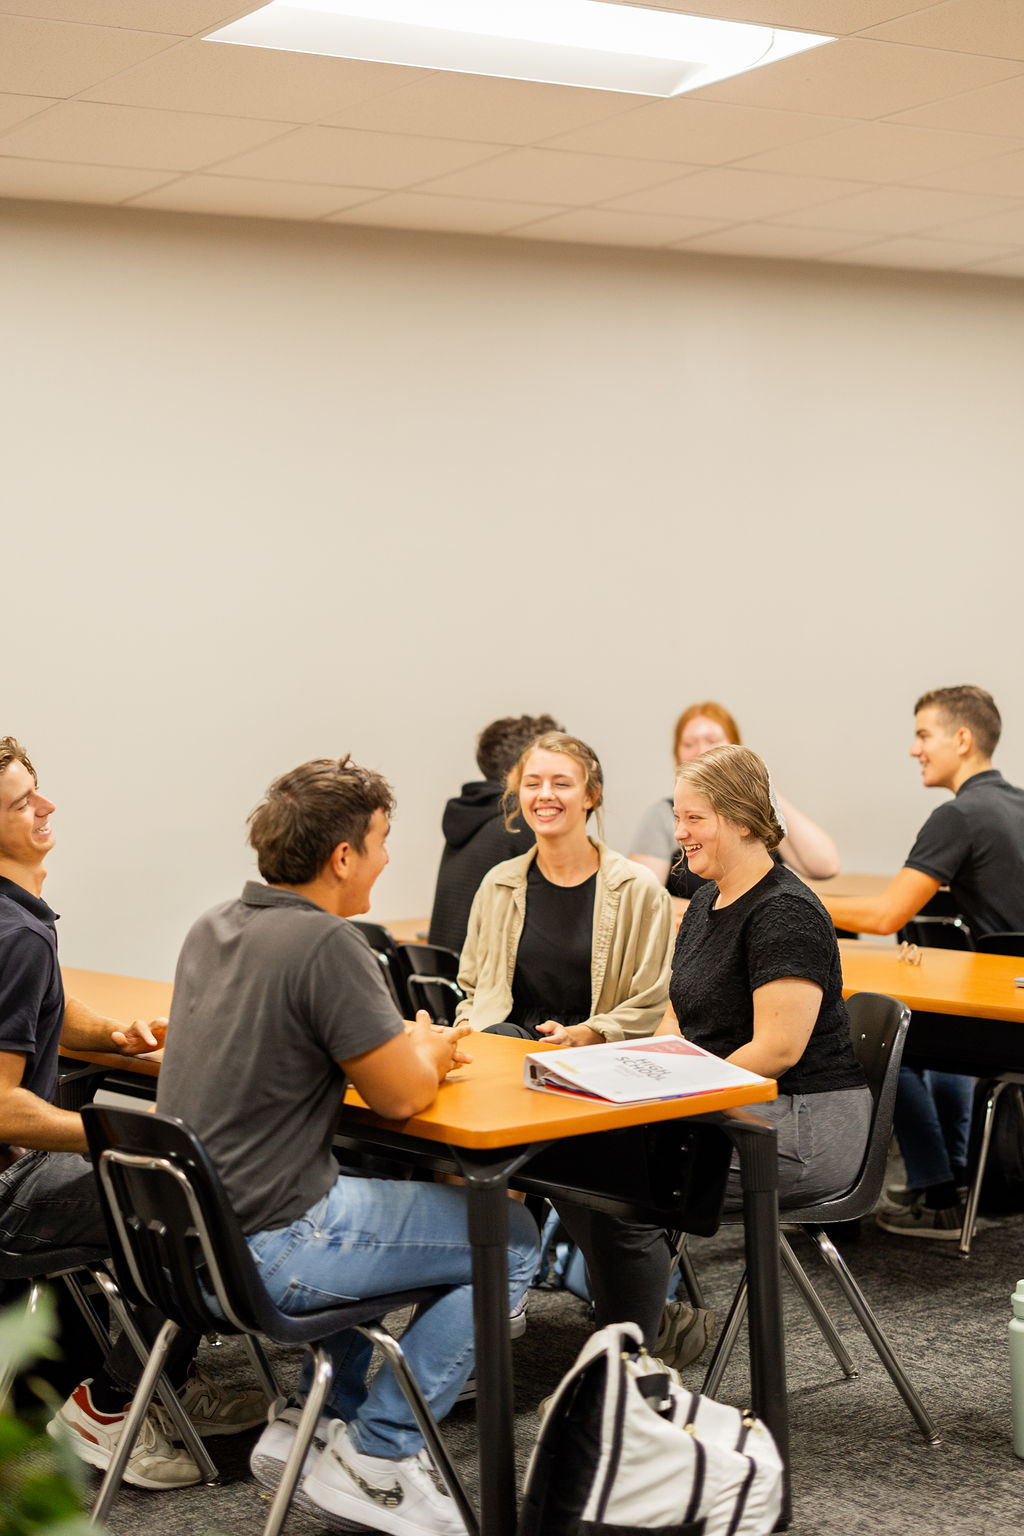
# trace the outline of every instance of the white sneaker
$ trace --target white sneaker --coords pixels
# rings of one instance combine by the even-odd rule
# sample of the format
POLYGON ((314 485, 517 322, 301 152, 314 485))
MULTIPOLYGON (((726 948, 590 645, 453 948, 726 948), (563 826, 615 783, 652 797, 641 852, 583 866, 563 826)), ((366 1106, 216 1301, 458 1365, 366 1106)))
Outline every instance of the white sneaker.
POLYGON ((263 1392, 253 1389, 228 1391, 200 1370, 194 1367, 179 1392, 180 1401, 199 1436, 203 1438, 241 1433, 256 1427, 266 1421, 268 1408, 267 1399, 263 1392))
MULTIPOLYGON (((113 1458, 127 1415, 127 1411, 116 1414, 101 1413, 93 1405, 87 1380, 79 1385, 47 1426, 47 1431, 54 1439, 64 1435, 77 1456, 92 1466, 105 1470, 113 1458)), ((201 1481, 199 1468, 184 1448, 173 1444, 163 1431, 156 1413, 152 1409, 144 1418, 124 1474, 124 1481, 135 1486, 157 1490, 190 1486, 201 1481)))
POLYGON ((339 1422, 332 1426, 325 1449, 303 1481, 303 1490, 319 1509, 390 1536, 467 1536, 466 1526, 424 1448, 415 1456, 394 1460, 369 1456, 354 1449, 347 1427, 339 1422))
MULTIPOLYGON (((268 1488, 276 1489, 280 1481, 284 1466, 294 1442, 303 1407, 296 1399, 280 1397, 270 1406, 267 1425, 253 1448, 250 1458, 250 1469, 258 1481, 268 1488)), ((312 1443, 303 1465, 301 1476, 308 1472, 325 1444, 331 1425, 340 1421, 327 1414, 321 1414, 318 1420, 312 1443)), ((300 1500, 298 1487, 295 1500, 307 1508, 313 1508, 310 1500, 300 1500)))

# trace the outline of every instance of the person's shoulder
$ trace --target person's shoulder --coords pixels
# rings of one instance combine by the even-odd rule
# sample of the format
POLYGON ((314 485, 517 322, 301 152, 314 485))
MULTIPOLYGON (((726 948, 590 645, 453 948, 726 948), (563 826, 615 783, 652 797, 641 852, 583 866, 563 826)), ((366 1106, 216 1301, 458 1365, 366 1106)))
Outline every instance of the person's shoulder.
POLYGON ((523 853, 495 864, 485 873, 478 888, 482 891, 504 886, 515 886, 523 883, 535 854, 535 850, 532 846, 523 853))

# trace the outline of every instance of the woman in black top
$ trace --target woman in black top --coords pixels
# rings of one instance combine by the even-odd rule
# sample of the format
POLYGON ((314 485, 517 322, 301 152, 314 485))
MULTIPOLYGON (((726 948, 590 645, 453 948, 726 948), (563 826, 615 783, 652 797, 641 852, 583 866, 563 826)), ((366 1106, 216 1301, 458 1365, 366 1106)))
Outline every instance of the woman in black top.
MULTIPOLYGON (((782 836, 765 763, 749 749, 730 743, 710 749, 677 769, 674 803, 675 834, 691 868, 708 882, 693 895, 678 934, 673 958, 669 1008, 656 1033, 678 1033, 744 1068, 778 1080, 778 1098, 756 1110, 775 1124, 778 1136, 780 1205, 792 1207, 844 1192, 855 1180, 865 1153, 872 1101, 851 1045, 849 1020, 842 997, 840 960, 833 926, 820 902, 798 877, 771 858, 782 836)), ((689 1331, 677 1355, 671 1343, 671 1307, 661 1322, 671 1266, 661 1230, 604 1215, 572 1231, 583 1250, 593 1284, 598 1325, 631 1319, 641 1327, 649 1350, 687 1363, 689 1331)), ((727 1209, 742 1206, 738 1165, 734 1159, 727 1194, 727 1209)))
MULTIPOLYGON (((710 882, 693 896, 675 943, 669 1009, 658 1032, 679 1033, 744 1068, 778 1080, 778 1099, 758 1110, 776 1123, 779 1143, 780 1204, 794 1206, 838 1194, 853 1184, 863 1158, 872 1102, 852 1048, 834 927, 819 900, 792 872, 774 862, 771 853, 783 836, 764 763, 748 748, 726 744, 712 749, 677 769, 674 803, 676 837, 692 870, 710 882)), ((737 1175, 729 1196, 738 1197, 737 1175)))

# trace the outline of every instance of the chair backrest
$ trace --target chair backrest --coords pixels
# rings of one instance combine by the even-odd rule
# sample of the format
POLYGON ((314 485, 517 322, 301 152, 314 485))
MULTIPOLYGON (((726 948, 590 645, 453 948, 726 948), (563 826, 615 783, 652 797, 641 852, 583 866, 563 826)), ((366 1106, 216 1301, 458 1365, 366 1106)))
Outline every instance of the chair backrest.
POLYGON ((412 974, 407 979, 407 986, 412 1012, 423 1009, 430 1013, 432 1021, 436 1024, 453 1025, 458 1002, 466 995, 456 981, 437 976, 412 974))
POLYGON ((874 1207, 884 1183, 901 1060, 910 1019, 910 1010, 901 1001, 882 994, 861 992, 847 999, 853 1049, 863 1069, 874 1102, 864 1157, 857 1178, 849 1190, 832 1200, 824 1201, 815 1206, 784 1211, 785 1221, 837 1222, 863 1215, 874 1207))
POLYGON ((161 1114, 92 1104, 83 1107, 82 1116, 96 1173, 119 1286, 132 1303, 149 1302, 164 1316, 193 1331, 264 1331, 274 1312, 218 1176, 197 1136, 179 1119, 161 1114))
POLYGON ((422 943, 404 943, 399 945, 398 949, 407 973, 456 981, 458 976, 460 957, 458 952, 444 946, 422 943))
POLYGON ((1024 933, 1008 931, 1004 931, 980 936, 975 941, 975 946, 978 951, 997 954, 1024 957, 1024 933))
POLYGON ((974 950, 975 944, 970 929, 960 916, 923 916, 919 914, 909 921, 899 930, 898 939, 923 947, 962 950, 974 950))
POLYGON ((397 1006, 403 1017, 411 1017, 412 1009, 406 986, 406 979, 409 969, 393 936, 385 926, 360 919, 352 919, 352 924, 364 934, 379 963, 387 985, 397 1006))

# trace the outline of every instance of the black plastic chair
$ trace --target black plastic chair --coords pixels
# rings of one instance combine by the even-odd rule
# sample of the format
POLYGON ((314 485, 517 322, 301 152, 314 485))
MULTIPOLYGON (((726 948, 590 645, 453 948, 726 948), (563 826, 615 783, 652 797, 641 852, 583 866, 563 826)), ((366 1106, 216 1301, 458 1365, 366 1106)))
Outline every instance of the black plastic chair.
POLYGON ((970 928, 959 915, 939 916, 923 915, 919 913, 898 931, 897 939, 925 948, 936 948, 971 951, 976 947, 970 928))
MULTIPOLYGON (((980 1099, 984 1104, 977 1162, 967 1198, 959 1251, 962 1257, 969 1257, 989 1153, 997 1106, 1006 1089, 1011 1089, 1009 1100, 1015 1112, 1024 1120, 1024 1074, 1008 1072, 979 1080, 976 1104, 980 1099)), ((1024 974, 1024 933, 1004 931, 977 937, 975 947, 980 952, 1022 957, 1021 969, 1024 974)))
POLYGON ((457 1005, 465 995, 457 980, 460 958, 456 952, 443 946, 424 944, 401 944, 399 950, 402 962, 406 969, 406 986, 412 1010, 424 1009, 429 1012, 434 1024, 451 1025, 454 1021, 457 1005))
MULTIPOLYGON (((0 1250, 0 1281, 27 1282, 26 1312, 29 1316, 37 1309, 45 1285, 58 1280, 64 1283, 104 1356, 112 1346, 109 1333, 86 1288, 89 1279, 103 1292, 110 1310, 126 1333, 144 1367, 150 1352, 120 1291, 106 1266, 107 1250, 80 1246, 26 1254, 0 1250)), ((156 1377, 154 1387, 189 1452, 207 1481, 215 1481, 217 1470, 169 1381, 161 1372, 156 1377)), ((14 1373, 6 1364, 0 1376, 0 1403, 4 1400, 12 1385, 14 1373)), ((112 1484, 111 1500, 116 1492, 123 1475, 123 1466, 112 1484)))
POLYGON ((375 955, 396 1005, 404 1018, 412 1017, 412 1008, 406 984, 408 968, 401 953, 401 948, 385 926, 360 919, 352 919, 353 926, 363 933, 375 955))
POLYGON ((181 1120, 160 1114, 87 1105, 82 1112, 101 1193, 118 1280, 129 1301, 153 1304, 167 1319, 153 1346, 114 1458, 106 1474, 92 1514, 102 1522, 112 1500, 171 1343, 180 1328, 267 1337, 277 1343, 309 1345, 314 1359, 313 1381, 264 1530, 264 1536, 279 1536, 332 1379, 332 1364, 321 1340, 352 1327, 381 1346, 395 1374, 436 1466, 472 1536, 476 1536, 477 1521, 441 1441, 437 1426, 397 1341, 380 1320, 386 1313, 411 1304, 426 1309, 450 1288, 424 1287, 353 1301, 296 1316, 286 1315, 271 1301, 215 1170, 200 1142, 181 1120))
MULTIPOLYGON (((918 1394, 904 1372, 856 1282, 824 1227, 864 1216, 874 1209, 884 1183, 900 1064, 911 1012, 894 998, 872 993, 859 993, 848 999, 853 1047, 868 1080, 874 1106, 864 1158, 856 1181, 846 1193, 814 1205, 780 1211, 780 1221, 803 1229, 833 1273, 860 1324, 928 1443, 938 1443, 941 1437, 918 1394)), ((780 1257, 846 1377, 859 1373, 784 1233, 780 1237, 780 1257)), ((748 1279, 744 1273, 701 1389, 709 1396, 716 1396, 746 1311, 748 1279)))

